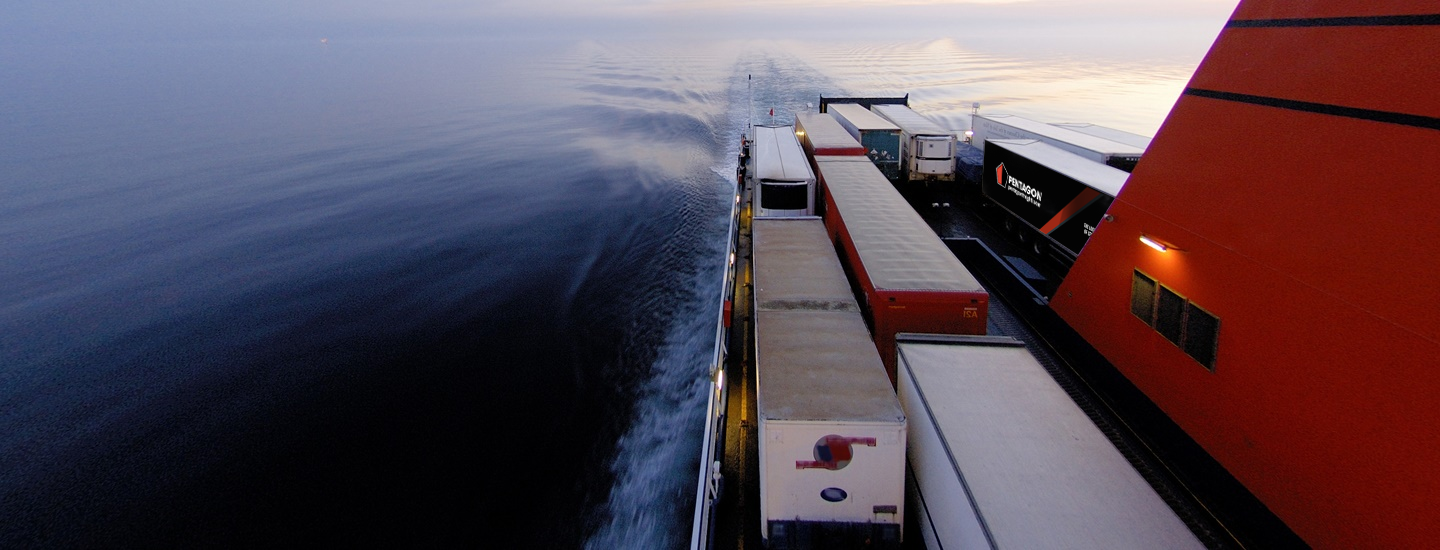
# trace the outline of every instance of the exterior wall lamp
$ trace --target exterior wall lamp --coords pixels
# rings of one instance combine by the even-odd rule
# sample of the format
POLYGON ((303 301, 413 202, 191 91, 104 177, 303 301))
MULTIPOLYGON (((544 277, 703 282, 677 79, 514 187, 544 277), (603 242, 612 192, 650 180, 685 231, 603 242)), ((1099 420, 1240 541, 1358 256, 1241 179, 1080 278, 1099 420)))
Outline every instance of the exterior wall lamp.
POLYGON ((1169 246, 1146 235, 1142 234, 1139 238, 1140 242, 1162 253, 1166 252, 1172 248, 1169 246))

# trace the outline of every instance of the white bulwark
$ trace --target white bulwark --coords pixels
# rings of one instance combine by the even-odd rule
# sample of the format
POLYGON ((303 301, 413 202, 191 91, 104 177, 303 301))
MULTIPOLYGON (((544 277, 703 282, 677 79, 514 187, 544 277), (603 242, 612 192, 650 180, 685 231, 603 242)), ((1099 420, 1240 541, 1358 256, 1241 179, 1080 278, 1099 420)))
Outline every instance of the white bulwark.
POLYGON ((908 462, 914 477, 909 492, 928 548, 1194 549, 1205 547, 1018 340, 1002 337, 904 335, 899 344, 900 398, 910 421, 908 462))
POLYGON ((792 126, 756 126, 752 128, 753 135, 750 162, 747 172, 754 190, 754 199, 756 206, 755 217, 809 216, 815 214, 815 177, 792 126))

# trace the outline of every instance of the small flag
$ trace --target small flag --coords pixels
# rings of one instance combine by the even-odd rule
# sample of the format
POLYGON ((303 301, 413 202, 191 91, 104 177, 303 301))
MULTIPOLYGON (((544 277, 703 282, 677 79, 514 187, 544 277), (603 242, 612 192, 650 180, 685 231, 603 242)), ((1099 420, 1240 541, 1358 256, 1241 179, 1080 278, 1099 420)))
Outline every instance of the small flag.
POLYGON ((769 111, 769 116, 774 116, 774 110, 772 107, 769 111))

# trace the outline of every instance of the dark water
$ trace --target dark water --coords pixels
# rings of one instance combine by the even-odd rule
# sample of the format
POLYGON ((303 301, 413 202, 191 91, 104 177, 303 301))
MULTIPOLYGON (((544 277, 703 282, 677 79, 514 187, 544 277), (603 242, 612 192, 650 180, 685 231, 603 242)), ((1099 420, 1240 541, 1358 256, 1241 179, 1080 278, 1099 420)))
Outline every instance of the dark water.
POLYGON ((1122 72, 1051 57, 979 54, 954 41, 853 45, 664 41, 331 40, 6 46, 0 56, 0 547, 194 547, 318 543, 329 545, 660 548, 688 543, 695 468, 736 150, 752 102, 744 76, 754 73, 756 122, 787 121, 821 94, 914 92, 911 101, 960 130, 972 98, 1037 112, 1097 114, 1081 119, 1143 132, 1157 125, 1189 69, 1125 59, 1122 72), (1160 109, 1138 109, 1135 93, 1110 98, 1119 116, 1095 110, 1111 90, 1147 86, 1160 109), (997 85, 1022 76, 1030 85, 1080 98, 1070 103, 997 85))
MULTIPOLYGON (((684 486, 693 451, 699 378, 705 374, 711 287, 718 286, 730 181, 719 169, 739 128, 728 118, 727 77, 700 86, 660 79, 601 45, 413 41, 141 45, 16 52, 7 57, 0 212, 0 546, 245 546, 287 541, 575 547, 606 523, 618 447, 652 378, 664 375, 680 415, 666 421, 674 460, 654 466, 659 485, 684 486)), ((688 530, 688 516, 662 514, 658 533, 688 530)))

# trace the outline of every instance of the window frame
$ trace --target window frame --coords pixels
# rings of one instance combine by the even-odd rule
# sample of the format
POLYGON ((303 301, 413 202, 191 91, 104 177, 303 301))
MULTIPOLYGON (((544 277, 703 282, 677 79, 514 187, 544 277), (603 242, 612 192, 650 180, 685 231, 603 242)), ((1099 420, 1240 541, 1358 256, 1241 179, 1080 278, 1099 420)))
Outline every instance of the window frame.
POLYGON ((1132 273, 1130 300, 1130 313, 1193 360, 1212 373, 1216 371, 1222 319, 1212 311, 1196 304, 1187 297, 1136 267, 1132 273), (1193 322, 1199 322, 1198 313, 1213 321, 1213 331, 1205 331, 1209 336, 1209 345, 1192 342, 1192 314, 1196 314, 1193 322), (1178 300, 1178 322, 1161 318, 1163 300, 1173 303, 1178 300), (1194 352, 1208 351, 1208 363, 1194 352), (1151 287, 1150 295, 1145 298, 1141 284, 1151 287), (1148 316, 1141 316, 1140 311, 1148 305, 1148 316), (1174 298, 1165 298, 1166 293, 1174 298), (1148 304, 1143 303, 1139 300, 1147 300, 1148 304))

